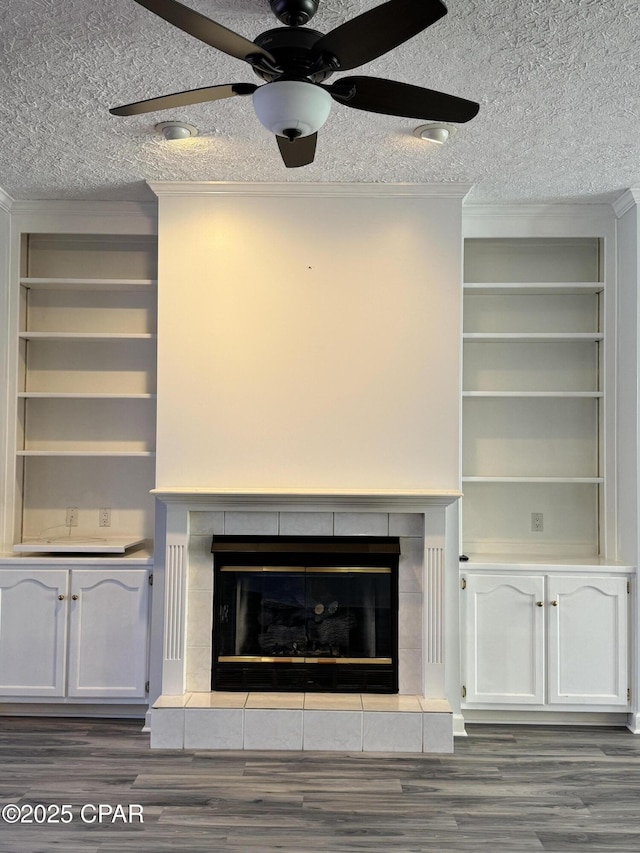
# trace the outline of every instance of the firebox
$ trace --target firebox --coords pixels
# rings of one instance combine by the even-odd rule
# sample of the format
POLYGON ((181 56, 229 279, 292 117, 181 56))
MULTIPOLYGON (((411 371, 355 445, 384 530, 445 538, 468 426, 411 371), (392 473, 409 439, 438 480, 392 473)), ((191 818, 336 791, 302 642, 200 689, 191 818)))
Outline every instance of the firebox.
POLYGON ((399 538, 389 537, 288 537, 214 536, 212 544, 214 559, 214 612, 212 646, 212 690, 364 692, 398 693, 398 586, 399 538))

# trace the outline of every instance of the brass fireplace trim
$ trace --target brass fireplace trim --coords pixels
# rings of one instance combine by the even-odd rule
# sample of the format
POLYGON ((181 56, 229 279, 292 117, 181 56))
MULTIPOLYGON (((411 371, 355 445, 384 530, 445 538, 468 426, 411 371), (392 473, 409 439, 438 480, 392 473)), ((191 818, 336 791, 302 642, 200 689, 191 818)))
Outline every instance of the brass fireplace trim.
POLYGON ((313 657, 295 656, 285 657, 281 656, 277 657, 242 655, 237 656, 220 656, 216 659, 218 663, 299 663, 322 664, 361 664, 388 665, 392 664, 392 658, 388 657, 365 658, 333 657, 313 657))
POLYGON ((243 566, 229 565, 220 567, 220 572, 253 573, 271 573, 275 572, 282 573, 345 573, 390 574, 392 570, 388 567, 366 567, 362 566, 338 567, 319 567, 297 566, 243 566))

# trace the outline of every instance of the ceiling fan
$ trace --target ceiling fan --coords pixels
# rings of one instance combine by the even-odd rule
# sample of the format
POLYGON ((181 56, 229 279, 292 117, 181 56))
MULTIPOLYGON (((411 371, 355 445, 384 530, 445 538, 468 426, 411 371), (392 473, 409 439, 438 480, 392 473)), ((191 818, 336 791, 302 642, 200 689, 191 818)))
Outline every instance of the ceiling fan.
POLYGON ((433 24, 448 12, 441 0, 388 0, 324 34, 304 26, 317 11, 319 0, 269 0, 272 12, 286 26, 268 30, 251 41, 175 0, 134 0, 140 5, 182 30, 218 50, 248 63, 256 75, 266 81, 263 85, 242 82, 199 88, 137 102, 111 109, 112 115, 129 116, 233 97, 252 95, 255 112, 262 124, 275 134, 285 167, 298 167, 310 164, 314 159, 318 132, 328 117, 332 100, 355 109, 416 119, 458 122, 468 122, 478 113, 479 103, 405 83, 367 76, 345 76, 328 85, 323 84, 334 72, 348 71, 385 54, 433 24))

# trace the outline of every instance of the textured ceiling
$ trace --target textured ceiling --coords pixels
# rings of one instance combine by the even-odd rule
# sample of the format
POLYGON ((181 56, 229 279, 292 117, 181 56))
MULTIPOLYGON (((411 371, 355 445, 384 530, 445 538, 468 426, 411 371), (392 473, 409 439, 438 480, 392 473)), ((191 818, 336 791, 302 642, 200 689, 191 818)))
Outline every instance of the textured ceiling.
MULTIPOLYGON (((73 198, 134 200, 151 197, 144 181, 268 181, 421 183, 457 181, 473 184, 472 201, 614 200, 626 188, 640 185, 640 60, 638 0, 448 0, 449 13, 429 29, 392 52, 348 74, 370 74, 425 86, 481 102, 480 114, 442 148, 426 145, 411 134, 418 122, 353 110, 336 103, 320 135, 315 163, 302 169, 285 170, 273 138, 258 122, 248 97, 128 118, 111 117, 108 107, 191 88, 231 82, 259 82, 247 64, 222 54, 178 30, 130 0, 3 0, 0 27, 2 84, 0 110, 3 139, 0 149, 0 186, 15 199, 73 198), (179 118, 200 128, 199 138, 168 144, 153 131, 155 122, 179 118)), ((265 0, 183 0, 186 4, 251 39, 278 24, 265 0)), ((377 4, 379 0, 320 0, 320 8, 310 26, 324 33, 377 4)))

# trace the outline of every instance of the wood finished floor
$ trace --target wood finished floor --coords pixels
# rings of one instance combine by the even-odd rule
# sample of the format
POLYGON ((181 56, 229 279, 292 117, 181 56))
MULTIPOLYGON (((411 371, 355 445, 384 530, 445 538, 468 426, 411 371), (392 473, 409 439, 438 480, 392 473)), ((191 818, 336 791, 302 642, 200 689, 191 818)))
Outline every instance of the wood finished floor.
POLYGON ((152 751, 139 721, 7 718, 0 718, 0 804, 72 804, 74 819, 69 825, 33 826, 0 824, 1 853, 111 853, 127 851, 134 853, 271 853, 276 850, 297 853, 421 853, 425 851, 516 853, 523 851, 638 853, 640 849, 640 738, 623 729, 470 726, 468 739, 457 739, 455 755, 432 755, 152 751), (84 804, 142 804, 144 824, 88 825, 79 821, 79 809, 84 804))

